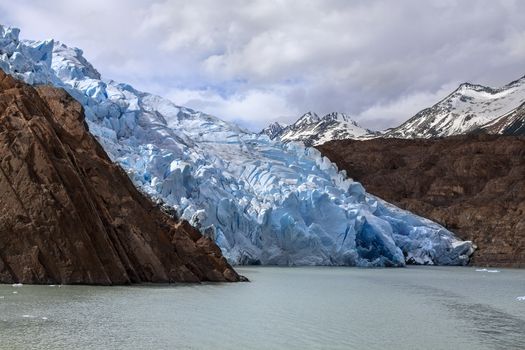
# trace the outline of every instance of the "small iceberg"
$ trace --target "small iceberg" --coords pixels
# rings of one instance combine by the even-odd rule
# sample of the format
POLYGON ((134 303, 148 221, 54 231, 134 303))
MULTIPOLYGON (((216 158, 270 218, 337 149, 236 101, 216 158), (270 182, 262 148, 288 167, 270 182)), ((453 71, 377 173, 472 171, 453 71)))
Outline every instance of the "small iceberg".
POLYGON ((476 272, 483 272, 494 273, 498 273, 501 271, 497 270, 492 270, 484 268, 482 269, 476 269, 476 272))
POLYGON ((519 301, 525 301, 525 296, 521 296, 519 297, 515 298, 519 301))
POLYGON ((14 283, 16 284, 12 284, 12 287, 18 288, 23 286, 23 284, 21 283, 14 283))

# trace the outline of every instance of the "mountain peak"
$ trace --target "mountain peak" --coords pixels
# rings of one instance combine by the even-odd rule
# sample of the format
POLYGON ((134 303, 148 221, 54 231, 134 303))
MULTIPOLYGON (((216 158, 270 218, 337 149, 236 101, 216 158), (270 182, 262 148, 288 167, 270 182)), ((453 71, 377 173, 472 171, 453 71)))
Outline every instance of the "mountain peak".
POLYGON ((270 124, 265 128, 261 131, 261 134, 266 134, 270 139, 274 139, 278 134, 282 132, 282 131, 286 126, 285 124, 278 122, 274 122, 270 124))
POLYGON ((309 111, 301 116, 293 125, 297 127, 303 126, 304 125, 308 125, 319 122, 320 120, 319 116, 314 112, 309 111))
POLYGON ((332 112, 322 117, 321 119, 325 121, 330 121, 347 122, 351 123, 354 125, 358 126, 357 123, 353 120, 347 115, 343 113, 337 112, 332 112))
POLYGON ((273 139, 278 139, 283 142, 298 141, 305 143, 306 146, 318 145, 331 140, 340 139, 359 139, 375 137, 377 135, 371 131, 360 126, 346 114, 337 112, 333 112, 320 117, 315 112, 307 112, 300 117, 296 122, 289 126, 285 127, 272 123, 261 132, 266 134, 273 139))
MULTIPOLYGON (((459 85, 457 89, 436 104, 419 112, 400 126, 390 130, 384 135, 388 137, 405 138, 424 138, 443 137, 474 132, 500 118, 512 114, 519 124, 521 120, 518 113, 514 113, 518 107, 525 102, 525 77, 498 88, 494 88, 466 82, 459 85)), ((511 123, 511 117, 506 117, 504 124, 511 123)))
POLYGON ((457 87, 456 92, 463 93, 467 91, 486 92, 493 93, 497 90, 494 90, 493 88, 478 84, 474 84, 469 82, 465 82, 461 84, 460 84, 458 88, 457 87))

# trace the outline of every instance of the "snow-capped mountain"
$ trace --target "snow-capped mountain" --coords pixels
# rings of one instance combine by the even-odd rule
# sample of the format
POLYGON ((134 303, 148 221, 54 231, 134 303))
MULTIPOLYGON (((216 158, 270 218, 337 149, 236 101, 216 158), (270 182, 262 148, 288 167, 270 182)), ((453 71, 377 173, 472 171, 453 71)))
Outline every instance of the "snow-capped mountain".
POLYGON ((270 124, 267 128, 263 129, 261 133, 268 135, 271 139, 275 139, 284 142, 298 141, 303 143, 307 146, 319 145, 331 140, 346 139, 364 139, 376 136, 378 134, 360 126, 354 121, 346 115, 342 113, 331 113, 321 117, 312 112, 308 112, 299 118, 294 124, 287 126, 277 123, 270 124))
POLYGON ((270 139, 274 139, 280 135, 283 129, 284 129, 288 126, 286 124, 277 122, 274 122, 270 124, 269 123, 268 127, 262 130, 261 133, 267 135, 270 139))
POLYGON ((484 125, 480 129, 481 131, 486 132, 490 134, 511 135, 525 135, 525 102, 514 110, 509 113, 502 116, 484 125))
POLYGON ((495 133, 508 133, 512 130, 522 130, 525 126, 520 118, 515 115, 524 113, 516 110, 525 102, 525 77, 497 89, 466 83, 462 84, 452 93, 432 107, 422 110, 413 117, 398 127, 389 130, 385 133, 385 137, 412 138, 424 138, 448 136, 469 133, 483 129, 495 133), (499 118, 505 118, 499 125, 513 125, 508 130, 504 127, 500 129, 487 127, 499 118), (512 120, 520 125, 513 124, 512 120))
POLYGON ((161 97, 138 91, 129 85, 101 79, 100 74, 83 58, 81 50, 53 41, 32 41, 18 40, 18 29, 0 27, 0 69, 31 84, 51 84, 65 89, 83 105, 90 132, 95 135, 112 159, 123 167, 141 190, 176 210, 181 217, 187 219, 205 234, 215 239, 230 262, 290 265, 326 265, 403 266, 406 260, 430 264, 465 264, 473 250, 471 242, 462 242, 442 226, 397 208, 367 193, 360 184, 351 180, 332 163, 313 148, 306 148, 298 143, 287 144, 270 140, 267 136, 250 133, 212 116, 177 105, 161 97))

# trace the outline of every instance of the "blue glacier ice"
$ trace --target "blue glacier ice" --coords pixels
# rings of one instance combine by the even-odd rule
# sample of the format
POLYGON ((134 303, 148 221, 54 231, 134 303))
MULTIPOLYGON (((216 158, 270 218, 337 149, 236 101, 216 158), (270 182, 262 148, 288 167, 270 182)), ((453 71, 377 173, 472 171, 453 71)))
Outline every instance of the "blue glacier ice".
POLYGON ((236 264, 319 265, 402 266, 408 263, 465 265, 473 251, 472 242, 459 240, 449 231, 435 223, 402 210, 366 192, 361 184, 350 179, 332 163, 315 149, 295 143, 284 144, 272 141, 268 137, 248 132, 235 125, 206 114, 179 106, 164 98, 135 90, 132 86, 104 79, 84 57, 82 51, 52 40, 42 41, 19 40, 19 29, 0 26, 0 69, 31 84, 51 84, 65 89, 84 106, 88 126, 113 160, 121 165, 141 190, 171 208, 216 241, 229 261, 236 264))

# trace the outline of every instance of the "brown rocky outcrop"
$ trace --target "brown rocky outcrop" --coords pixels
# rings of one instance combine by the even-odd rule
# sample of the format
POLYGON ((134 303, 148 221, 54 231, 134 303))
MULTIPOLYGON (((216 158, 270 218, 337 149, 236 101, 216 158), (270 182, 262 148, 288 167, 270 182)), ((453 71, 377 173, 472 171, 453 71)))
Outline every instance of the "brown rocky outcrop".
POLYGON ((112 163, 100 145, 90 134, 85 123, 81 105, 62 90, 44 86, 35 89, 14 79, 0 71, 0 283, 52 283, 112 285, 145 282, 239 281, 240 277, 225 260, 217 246, 184 221, 177 221, 167 215, 154 203, 136 189, 124 171, 118 166, 112 163))
POLYGON ((337 164, 340 169, 345 169, 349 176, 362 183, 368 191, 400 207, 438 222, 465 240, 472 240, 478 247, 470 264, 481 266, 500 266, 525 267, 525 137, 485 135, 471 135, 437 139, 376 139, 364 141, 343 140, 330 142, 317 147, 322 153, 337 164))

